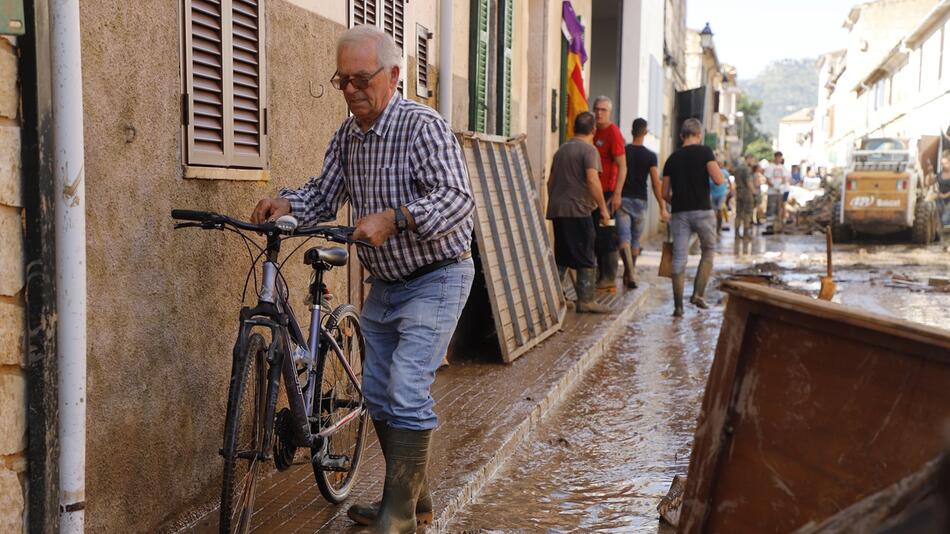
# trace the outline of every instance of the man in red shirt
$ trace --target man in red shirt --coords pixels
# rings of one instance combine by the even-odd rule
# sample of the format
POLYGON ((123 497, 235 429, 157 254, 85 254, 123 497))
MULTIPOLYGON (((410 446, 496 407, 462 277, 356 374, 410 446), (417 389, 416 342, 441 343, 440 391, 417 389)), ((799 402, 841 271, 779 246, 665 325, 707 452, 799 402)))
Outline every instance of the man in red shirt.
MULTIPOLYGON (((594 144, 600 154, 602 169, 599 176, 610 214, 615 213, 621 206, 621 192, 626 175, 625 141, 619 127, 610 121, 612 106, 610 98, 600 95, 593 101, 593 110, 596 121, 596 129, 594 137, 594 144)), ((619 258, 619 238, 615 226, 598 227, 595 249, 597 253, 598 273, 597 289, 615 290, 619 258)), ((595 221, 599 221, 599 214, 594 212, 595 221)))

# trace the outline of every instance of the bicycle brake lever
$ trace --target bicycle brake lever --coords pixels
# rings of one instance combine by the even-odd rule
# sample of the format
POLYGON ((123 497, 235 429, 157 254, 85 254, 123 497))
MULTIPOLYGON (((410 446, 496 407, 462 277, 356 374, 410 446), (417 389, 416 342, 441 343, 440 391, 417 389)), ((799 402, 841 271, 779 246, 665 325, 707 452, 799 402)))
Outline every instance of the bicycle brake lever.
POLYGON ((201 223, 195 222, 188 222, 184 223, 177 223, 174 225, 174 229, 188 228, 193 227, 201 227, 202 225, 201 223))

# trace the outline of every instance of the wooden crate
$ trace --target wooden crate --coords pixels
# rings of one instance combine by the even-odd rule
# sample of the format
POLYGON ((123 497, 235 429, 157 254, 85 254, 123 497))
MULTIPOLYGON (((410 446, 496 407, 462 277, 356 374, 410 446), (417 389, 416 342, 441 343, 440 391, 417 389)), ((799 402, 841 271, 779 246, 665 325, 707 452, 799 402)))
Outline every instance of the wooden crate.
POLYGON ((687 533, 712 532, 746 533, 789 532, 809 523, 818 523, 852 504, 891 485, 919 469, 943 450, 941 426, 950 415, 950 332, 749 283, 725 282, 722 288, 730 295, 695 434, 679 531, 687 533))
POLYGON ((542 215, 539 195, 535 188, 524 136, 512 139, 466 132, 458 134, 464 153, 476 202, 475 219, 475 236, 502 355, 505 362, 510 362, 559 329, 566 311, 566 307, 550 243, 542 215))

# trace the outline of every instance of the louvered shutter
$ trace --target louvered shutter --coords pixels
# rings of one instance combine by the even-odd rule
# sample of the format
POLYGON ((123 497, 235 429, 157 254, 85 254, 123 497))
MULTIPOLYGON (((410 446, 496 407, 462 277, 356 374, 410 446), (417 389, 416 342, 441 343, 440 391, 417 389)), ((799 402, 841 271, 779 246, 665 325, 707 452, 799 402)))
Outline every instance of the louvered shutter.
POLYGON ((488 63, 489 55, 488 51, 489 37, 489 0, 473 0, 471 20, 472 27, 470 32, 471 40, 472 59, 470 69, 470 128, 476 132, 487 132, 488 80, 488 63))
POLYGON ((266 165, 266 101, 263 81, 265 77, 263 46, 262 2, 258 0, 185 0, 185 56, 186 94, 183 99, 183 115, 187 140, 187 164, 233 167, 262 168, 266 165))
POLYGON ((225 122, 224 40, 220 2, 212 0, 190 0, 185 8, 186 93, 183 103, 187 134, 187 158, 189 164, 208 165, 225 165, 225 122))
POLYGON ((350 27, 366 24, 371 25, 378 25, 377 20, 377 0, 350 0, 350 27))
POLYGON ((232 111, 233 151, 230 165, 250 167, 262 166, 266 137, 265 111, 262 90, 263 71, 261 2, 254 0, 231 0, 232 60, 232 111))
POLYGON ((431 33, 426 28, 418 24, 416 26, 416 95, 423 98, 429 98, 429 79, 428 75, 429 47, 431 37, 431 33))
POLYGON ((497 87, 498 103, 496 131, 501 135, 511 136, 512 104, 512 61, 513 19, 513 0, 499 0, 499 43, 497 87))
POLYGON ((405 72, 404 64, 405 54, 405 0, 384 0, 383 7, 383 16, 381 20, 381 26, 384 32, 392 37, 395 43, 400 50, 403 61, 400 66, 400 78, 396 89, 404 96, 405 72))

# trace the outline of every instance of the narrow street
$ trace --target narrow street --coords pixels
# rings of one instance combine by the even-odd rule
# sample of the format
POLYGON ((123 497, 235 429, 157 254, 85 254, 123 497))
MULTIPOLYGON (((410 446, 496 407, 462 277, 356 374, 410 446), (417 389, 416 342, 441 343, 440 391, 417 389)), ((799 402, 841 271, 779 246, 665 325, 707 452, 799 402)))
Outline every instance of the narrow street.
MULTIPOLYGON (((680 321, 670 319, 671 299, 666 279, 647 277, 652 286, 648 300, 627 327, 625 334, 541 426, 535 438, 525 443, 471 505, 457 516, 449 532, 673 532, 659 522, 656 507, 675 474, 686 475, 697 415, 722 321, 721 293, 712 287, 709 301, 721 303, 705 313, 688 306, 686 317, 680 321)), ((944 327, 950 307, 950 294, 914 291, 885 285, 894 275, 926 281, 928 277, 950 275, 945 243, 924 248, 898 244, 854 244, 835 248, 837 296, 834 300, 870 311, 944 327)), ((774 275, 791 289, 816 293, 824 266, 824 242, 817 236, 759 236, 745 253, 736 252, 730 234, 724 232, 717 261, 717 276, 752 269, 774 275)), ((640 272, 655 272, 658 254, 645 253, 640 272)))

